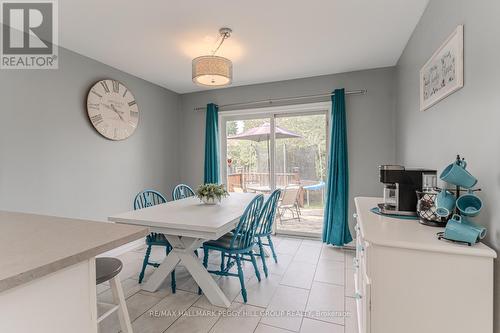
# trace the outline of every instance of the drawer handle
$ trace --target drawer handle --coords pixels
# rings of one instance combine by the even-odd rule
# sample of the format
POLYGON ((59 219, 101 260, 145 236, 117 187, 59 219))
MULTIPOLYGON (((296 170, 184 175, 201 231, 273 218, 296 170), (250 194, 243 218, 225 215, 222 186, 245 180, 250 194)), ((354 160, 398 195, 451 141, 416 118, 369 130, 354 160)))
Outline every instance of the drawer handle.
POLYGON ((353 264, 354 268, 359 268, 359 263, 357 258, 353 258, 353 264))
POLYGON ((364 247, 361 245, 357 245, 357 250, 360 251, 364 251, 364 247))
POLYGON ((362 299, 362 295, 360 293, 356 292, 355 294, 355 298, 358 299, 362 299))

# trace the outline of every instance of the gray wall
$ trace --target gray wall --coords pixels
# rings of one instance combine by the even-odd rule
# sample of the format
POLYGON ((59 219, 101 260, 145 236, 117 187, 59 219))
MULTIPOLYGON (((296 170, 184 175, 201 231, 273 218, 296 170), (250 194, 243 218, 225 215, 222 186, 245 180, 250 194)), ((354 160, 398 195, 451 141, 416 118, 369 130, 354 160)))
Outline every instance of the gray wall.
MULTIPOLYGON (((498 43, 500 28, 498 21, 500 10, 500 2, 492 0, 431 0, 397 65, 397 84, 398 88, 397 111, 397 159, 402 163, 413 166, 425 166, 440 170, 454 159, 455 154, 459 153, 467 159, 472 173, 478 177, 480 187, 484 190, 480 195, 484 201, 484 209, 476 221, 488 228, 487 244, 500 251, 500 211, 497 206, 500 201, 500 94, 499 89, 500 67, 498 63, 500 56, 500 47, 498 43), (464 24, 465 68, 465 84, 463 88, 424 112, 419 112, 419 71, 421 67, 458 24, 464 24)), ((496 308, 496 332, 500 332, 500 264, 496 259, 496 290, 495 294, 496 308)))
POLYGON ((0 209, 96 219, 106 219, 110 214, 130 210, 134 195, 141 189, 152 187, 168 193, 179 178, 177 157, 178 151, 179 95, 170 91, 60 47, 59 70, 2 70, 0 76, 0 99, 2 103, 0 125, 0 209), (102 78, 114 78, 126 84, 136 97, 141 112, 139 128, 128 140, 117 142, 107 140, 95 131, 89 121, 86 112, 86 96, 91 85, 102 78))
POLYGON ((378 181, 378 165, 395 162, 395 148, 394 117, 395 105, 394 78, 395 72, 394 68, 385 68, 372 70, 261 84, 200 92, 181 95, 181 104, 182 128, 181 137, 182 141, 180 174, 182 181, 192 186, 197 186, 203 179, 205 111, 193 111, 193 108, 213 102, 219 105, 249 101, 292 96, 326 93, 334 89, 343 87, 347 90, 367 89, 368 93, 363 96, 346 96, 346 103, 348 123, 351 210, 352 212, 352 197, 359 195, 382 195, 382 188, 378 181))

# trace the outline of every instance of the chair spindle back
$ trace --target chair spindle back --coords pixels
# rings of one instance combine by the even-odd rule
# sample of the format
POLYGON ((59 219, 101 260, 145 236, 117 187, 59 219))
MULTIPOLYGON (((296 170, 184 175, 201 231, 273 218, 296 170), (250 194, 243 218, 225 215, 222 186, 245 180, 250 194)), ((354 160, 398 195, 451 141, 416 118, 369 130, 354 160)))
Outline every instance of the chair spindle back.
POLYGON ((272 230, 272 226, 275 219, 278 203, 281 194, 281 190, 275 189, 271 194, 263 206, 259 218, 259 225, 256 231, 257 235, 267 235, 271 234, 272 230))
POLYGON ((259 222, 258 220, 261 208, 264 200, 264 197, 261 193, 252 200, 246 208, 234 232, 230 245, 230 249, 245 249, 249 247, 253 244, 257 227, 259 222))
POLYGON ((195 196, 195 194, 192 188, 187 185, 183 184, 178 184, 174 189, 172 193, 172 196, 173 200, 178 200, 183 199, 189 197, 195 196))
POLYGON ((134 200, 134 210, 136 210, 144 208, 153 206, 167 202, 166 198, 159 192, 152 190, 144 190, 137 194, 134 200))

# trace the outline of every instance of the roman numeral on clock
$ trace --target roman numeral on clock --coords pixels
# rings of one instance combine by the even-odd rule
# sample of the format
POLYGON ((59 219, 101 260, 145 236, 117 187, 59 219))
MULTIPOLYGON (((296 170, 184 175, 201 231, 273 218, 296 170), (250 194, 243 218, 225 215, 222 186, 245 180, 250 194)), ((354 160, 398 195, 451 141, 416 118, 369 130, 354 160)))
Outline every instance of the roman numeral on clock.
POLYGON ((91 92, 100 98, 102 98, 102 95, 93 90, 91 90, 91 92))
POLYGON ((136 105, 136 101, 134 100, 128 103, 129 107, 134 106, 132 105, 136 105))
POLYGON ((113 88, 113 92, 118 93, 119 93, 119 87, 120 83, 118 81, 114 80, 112 80, 113 88))
POLYGON ((90 109, 99 110, 99 108, 100 104, 98 103, 88 103, 88 108, 90 109))
POLYGON ((107 81, 102 81, 100 82, 104 89, 107 94, 108 92, 109 94, 110 90, 106 82, 107 81))
POLYGON ((91 117, 90 116, 91 121, 94 125, 95 126, 96 126, 103 122, 103 119, 101 114, 96 114, 98 115, 95 115, 91 117))
POLYGON ((131 109, 130 114, 130 116, 134 118, 138 118, 139 114, 140 113, 136 111, 132 111, 131 109))

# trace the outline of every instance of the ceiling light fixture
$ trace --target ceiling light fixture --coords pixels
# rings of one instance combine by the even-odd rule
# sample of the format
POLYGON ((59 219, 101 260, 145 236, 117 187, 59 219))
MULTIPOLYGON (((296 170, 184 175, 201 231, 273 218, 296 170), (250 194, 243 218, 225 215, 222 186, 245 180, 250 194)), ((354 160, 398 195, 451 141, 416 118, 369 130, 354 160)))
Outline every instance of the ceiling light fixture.
POLYGON ((230 59, 215 55, 222 45, 225 40, 231 36, 232 30, 229 28, 222 28, 219 30, 220 36, 220 42, 217 47, 213 50, 211 55, 201 56, 192 60, 192 79, 195 84, 202 86, 222 86, 229 85, 232 81, 232 63, 230 59))

